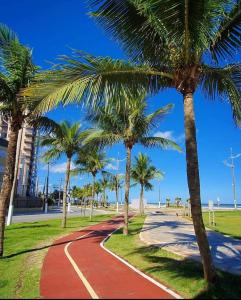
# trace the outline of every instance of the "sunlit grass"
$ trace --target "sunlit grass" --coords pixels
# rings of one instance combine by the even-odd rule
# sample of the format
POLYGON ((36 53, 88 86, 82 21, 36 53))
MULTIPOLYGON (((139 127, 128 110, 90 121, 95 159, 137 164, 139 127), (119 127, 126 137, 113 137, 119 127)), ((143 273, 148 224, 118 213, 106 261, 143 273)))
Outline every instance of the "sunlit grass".
POLYGON ((209 223, 209 218, 208 213, 203 213, 205 225, 210 228, 214 230, 224 234, 229 235, 235 238, 241 239, 241 211, 215 211, 215 220, 216 226, 210 226, 209 223))

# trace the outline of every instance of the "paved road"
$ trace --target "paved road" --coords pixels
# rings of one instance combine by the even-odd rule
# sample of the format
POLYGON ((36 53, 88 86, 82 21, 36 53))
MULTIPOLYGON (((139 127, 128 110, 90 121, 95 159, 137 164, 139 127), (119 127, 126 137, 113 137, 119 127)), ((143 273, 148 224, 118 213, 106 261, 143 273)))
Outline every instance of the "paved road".
MULTIPOLYGON (((188 258, 200 261, 200 256, 194 232, 193 224, 187 220, 183 219, 183 218, 172 213, 152 213, 146 217, 144 226, 140 235, 141 240, 142 240, 148 244, 156 245, 170 251, 188 258)), ((223 235, 213 231, 207 230, 211 251, 215 266, 221 269, 232 273, 241 275, 241 240, 237 240, 223 235)))
POLYGON ((42 270, 40 285, 40 290, 41 298, 70 299, 70 298, 87 299, 164 299, 174 298, 175 294, 159 284, 151 281, 129 267, 104 249, 100 244, 106 237, 123 223, 123 218, 120 216, 109 221, 103 222, 72 234, 64 238, 58 239, 49 250, 45 258, 42 270))
MULTIPOLYGON (((42 221, 52 219, 62 218, 62 210, 59 208, 54 208, 50 210, 49 210, 47 214, 41 211, 27 212, 18 213, 14 214, 13 219, 13 223, 30 222, 42 221)), ((71 217, 84 215, 80 208, 73 207, 71 210, 72 211, 67 214, 71 217)), ((93 213, 94 215, 107 214, 111 214, 115 213, 113 211, 109 211, 98 209, 99 210, 94 210, 93 213)), ((85 214, 85 216, 89 216, 91 210, 87 208, 85 214)))

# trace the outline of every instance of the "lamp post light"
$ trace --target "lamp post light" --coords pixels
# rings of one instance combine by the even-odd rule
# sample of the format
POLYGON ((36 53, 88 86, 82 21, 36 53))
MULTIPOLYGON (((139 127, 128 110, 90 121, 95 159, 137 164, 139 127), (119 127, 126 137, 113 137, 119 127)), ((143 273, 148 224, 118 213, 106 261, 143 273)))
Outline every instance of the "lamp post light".
POLYGON ((238 154, 234 156, 232 150, 232 148, 230 148, 230 155, 229 159, 231 160, 231 164, 226 161, 224 161, 225 165, 231 168, 232 180, 233 199, 234 204, 234 208, 237 209, 237 203, 236 186, 235 169, 234 159, 235 159, 241 156, 241 154, 238 154))

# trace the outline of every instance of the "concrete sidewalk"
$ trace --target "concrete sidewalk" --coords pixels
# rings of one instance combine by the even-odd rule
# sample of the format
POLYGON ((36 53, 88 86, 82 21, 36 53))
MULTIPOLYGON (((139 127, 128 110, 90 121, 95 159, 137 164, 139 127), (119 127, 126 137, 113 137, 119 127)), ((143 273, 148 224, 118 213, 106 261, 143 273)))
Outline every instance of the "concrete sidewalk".
MULTIPOLYGON (((153 213, 148 215, 140 235, 141 240, 149 245, 155 245, 184 257, 200 261, 200 256, 192 223, 180 216, 177 216, 173 213, 153 213)), ((231 238, 210 230, 207 230, 211 251, 215 266, 225 271, 235 274, 241 275, 241 240, 231 238)))

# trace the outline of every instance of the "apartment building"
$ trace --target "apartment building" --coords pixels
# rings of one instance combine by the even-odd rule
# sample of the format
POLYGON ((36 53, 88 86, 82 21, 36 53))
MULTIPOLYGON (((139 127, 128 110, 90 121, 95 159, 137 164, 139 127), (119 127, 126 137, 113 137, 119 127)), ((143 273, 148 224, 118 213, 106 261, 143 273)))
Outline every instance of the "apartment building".
MULTIPOLYGON (((36 139, 37 133, 36 129, 25 124, 19 132, 18 141, 18 147, 17 151, 21 151, 20 152, 18 167, 18 174, 17 181, 16 196, 22 197, 31 196, 35 196, 35 190, 37 171, 37 156, 38 152, 37 137, 36 139)), ((0 116, 0 138, 8 141, 9 133, 9 126, 7 121, 5 121, 3 116, 0 116)))

